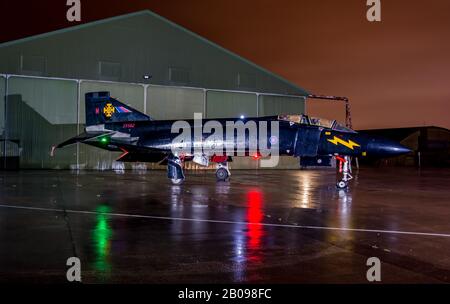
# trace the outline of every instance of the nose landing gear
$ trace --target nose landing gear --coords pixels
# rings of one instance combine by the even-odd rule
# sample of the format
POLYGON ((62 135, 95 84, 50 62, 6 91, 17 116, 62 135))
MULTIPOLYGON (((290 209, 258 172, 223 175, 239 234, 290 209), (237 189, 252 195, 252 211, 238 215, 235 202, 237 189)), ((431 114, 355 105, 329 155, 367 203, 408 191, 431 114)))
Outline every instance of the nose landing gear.
POLYGON ((336 156, 336 158, 339 162, 339 173, 340 173, 344 174, 341 180, 337 182, 336 187, 339 189, 344 189, 348 188, 348 183, 353 177, 351 174, 352 170, 351 169, 351 158, 348 156, 340 157, 342 156, 336 156))

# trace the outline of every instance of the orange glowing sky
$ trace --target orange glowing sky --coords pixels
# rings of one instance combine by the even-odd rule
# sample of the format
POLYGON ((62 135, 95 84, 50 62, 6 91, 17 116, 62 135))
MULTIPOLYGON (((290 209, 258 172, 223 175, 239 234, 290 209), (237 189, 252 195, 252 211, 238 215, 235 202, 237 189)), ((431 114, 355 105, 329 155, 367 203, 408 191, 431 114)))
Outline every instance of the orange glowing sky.
MULTIPOLYGON (((131 12, 147 8, 280 75, 313 93, 347 96, 351 100, 353 125, 357 129, 433 125, 450 128, 450 0, 415 1, 401 0, 382 0, 382 23, 369 23, 366 19, 366 0, 292 0, 164 0, 158 1, 82 0, 82 17, 85 22, 131 12)), ((24 12, 22 7, 12 1, 2 3, 0 28, 11 28, 16 30, 1 33, 0 40, 5 41, 73 25, 65 21, 65 1, 47 0, 30 4, 30 9, 24 12)), ((307 112, 344 121, 344 105, 321 101, 312 101, 307 104, 307 112)))

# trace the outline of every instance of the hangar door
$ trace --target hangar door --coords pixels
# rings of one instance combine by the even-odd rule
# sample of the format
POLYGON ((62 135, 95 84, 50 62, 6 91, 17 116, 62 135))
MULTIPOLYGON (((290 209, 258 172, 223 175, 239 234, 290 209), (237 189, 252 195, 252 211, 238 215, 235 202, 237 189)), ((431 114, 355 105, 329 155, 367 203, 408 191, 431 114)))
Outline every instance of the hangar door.
POLYGON ((178 88, 174 87, 152 86, 147 87, 147 115, 148 115, 157 120, 193 119, 194 113, 204 113, 204 90, 202 89, 178 88))
POLYGON ((30 78, 15 76, 9 78, 6 116, 7 142, 8 147, 7 154, 19 154, 20 168, 42 168, 65 169, 76 163, 76 146, 71 146, 61 150, 52 159, 50 152, 51 146, 77 134, 77 81, 30 78))
POLYGON ((207 118, 237 118, 243 115, 246 117, 257 117, 257 95, 252 93, 239 93, 233 92, 211 91, 207 91, 206 102, 206 106, 207 118))

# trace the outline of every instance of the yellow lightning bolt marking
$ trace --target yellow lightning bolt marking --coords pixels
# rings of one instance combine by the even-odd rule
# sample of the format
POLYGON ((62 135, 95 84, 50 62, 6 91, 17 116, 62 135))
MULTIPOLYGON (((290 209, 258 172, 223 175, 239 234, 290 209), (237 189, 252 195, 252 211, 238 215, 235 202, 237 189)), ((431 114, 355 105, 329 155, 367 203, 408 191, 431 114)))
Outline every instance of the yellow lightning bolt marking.
POLYGON ((327 140, 335 145, 341 144, 342 145, 347 147, 348 148, 353 150, 355 146, 356 147, 360 147, 360 145, 356 143, 351 140, 346 141, 339 138, 335 136, 334 137, 331 141, 331 139, 327 139, 327 140))

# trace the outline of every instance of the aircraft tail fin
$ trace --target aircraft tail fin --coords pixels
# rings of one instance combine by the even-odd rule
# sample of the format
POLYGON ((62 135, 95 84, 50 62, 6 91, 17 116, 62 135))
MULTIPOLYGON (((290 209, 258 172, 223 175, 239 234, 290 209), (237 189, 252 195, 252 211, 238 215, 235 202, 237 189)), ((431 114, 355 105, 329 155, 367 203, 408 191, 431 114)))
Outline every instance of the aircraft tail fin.
POLYGON ((87 126, 102 124, 109 122, 143 121, 152 120, 149 116, 111 97, 109 92, 90 92, 85 94, 86 123, 87 126))

